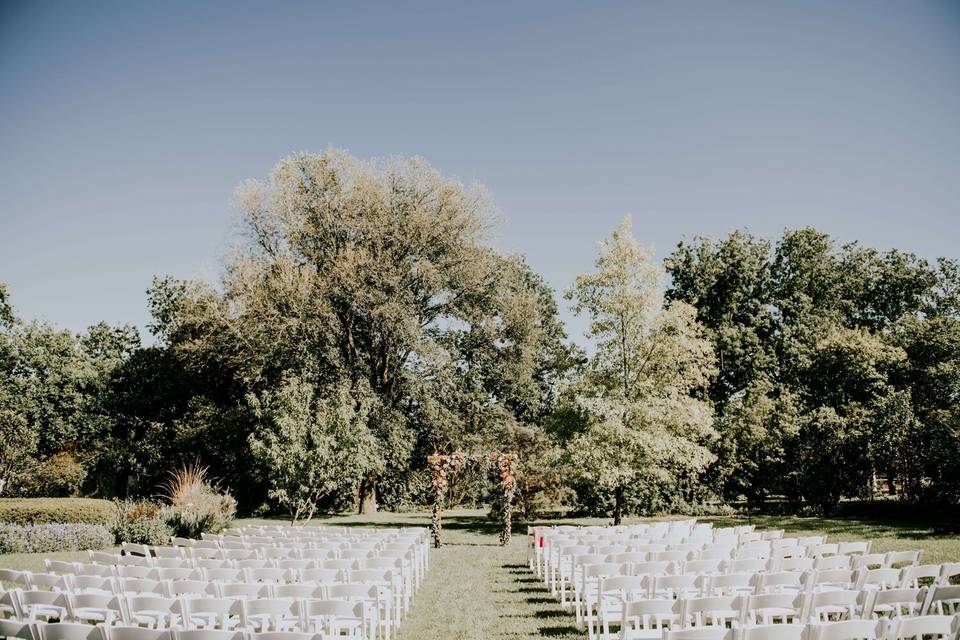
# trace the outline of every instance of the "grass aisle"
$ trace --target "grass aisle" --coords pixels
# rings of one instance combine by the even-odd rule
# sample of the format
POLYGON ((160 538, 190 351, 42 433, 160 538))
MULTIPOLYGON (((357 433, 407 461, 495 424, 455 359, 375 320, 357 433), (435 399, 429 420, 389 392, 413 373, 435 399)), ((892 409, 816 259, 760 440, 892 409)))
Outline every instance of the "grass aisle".
POLYGON ((421 640, 447 638, 458 640, 549 638, 578 639, 587 636, 577 630, 573 614, 564 610, 528 568, 526 562, 526 541, 522 535, 516 535, 509 547, 498 546, 496 530, 483 515, 460 513, 445 519, 445 546, 431 552, 431 568, 408 616, 401 627, 398 640, 421 640))

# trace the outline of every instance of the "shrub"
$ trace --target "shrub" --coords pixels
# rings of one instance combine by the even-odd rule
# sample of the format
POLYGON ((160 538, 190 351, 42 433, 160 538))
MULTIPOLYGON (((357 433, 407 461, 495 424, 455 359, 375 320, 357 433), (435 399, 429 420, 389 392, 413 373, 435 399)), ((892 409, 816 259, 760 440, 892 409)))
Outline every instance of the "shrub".
POLYGON ((22 492, 28 495, 50 497, 67 497, 76 495, 79 491, 87 474, 85 467, 78 461, 74 453, 67 451, 61 451, 38 464, 32 472, 23 482, 22 492))
POLYGON ((0 498, 0 523, 6 523, 24 525, 57 524, 74 524, 78 523, 108 525, 115 517, 116 508, 112 502, 106 500, 85 498, 0 498))
POLYGON ((13 553, 48 553, 62 551, 77 551, 91 549, 101 549, 112 545, 113 538, 107 528, 101 525, 81 524, 50 524, 27 526, 12 524, 0 524, 0 554, 13 553))
POLYGON ((161 511, 163 518, 178 536, 198 538, 202 532, 219 533, 231 523, 236 513, 236 500, 226 492, 220 492, 219 487, 209 480, 207 467, 185 466, 171 474, 170 480, 164 485, 165 495, 170 504, 161 511))
POLYGON ((161 545, 168 543, 173 531, 166 522, 160 505, 147 500, 125 500, 116 502, 116 514, 110 528, 116 543, 129 542, 138 544, 161 545))

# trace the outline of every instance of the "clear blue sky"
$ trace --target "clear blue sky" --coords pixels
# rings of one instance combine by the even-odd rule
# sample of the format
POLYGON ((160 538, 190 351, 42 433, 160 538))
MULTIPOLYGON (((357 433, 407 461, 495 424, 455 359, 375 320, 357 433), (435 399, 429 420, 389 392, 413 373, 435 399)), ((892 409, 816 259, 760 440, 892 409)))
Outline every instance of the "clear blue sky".
POLYGON ((0 2, 0 280, 7 281, 19 314, 79 330, 101 319, 145 325, 149 319, 144 292, 154 274, 215 278, 237 223, 228 198, 243 178, 264 176, 278 159, 292 152, 340 146, 359 156, 420 154, 446 173, 489 186, 506 218, 495 242, 506 250, 522 252, 558 291, 591 265, 598 241, 627 213, 633 213, 636 234, 662 257, 680 240, 698 234, 718 236, 741 226, 768 237, 804 224, 884 249, 895 246, 927 257, 960 256, 960 1, 559 2, 385 3, 342 2, 0 2))

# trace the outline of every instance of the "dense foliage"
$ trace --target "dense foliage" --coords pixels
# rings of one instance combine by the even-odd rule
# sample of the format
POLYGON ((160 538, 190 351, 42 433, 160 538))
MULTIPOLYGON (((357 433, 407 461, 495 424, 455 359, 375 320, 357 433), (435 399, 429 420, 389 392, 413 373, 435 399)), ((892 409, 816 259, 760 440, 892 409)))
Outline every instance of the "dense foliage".
POLYGON ((960 335, 957 262, 942 260, 933 265, 911 254, 894 250, 883 253, 854 244, 840 245, 818 230, 803 229, 787 232, 776 245, 739 231, 719 241, 702 238, 680 244, 666 262, 672 281, 666 298, 692 303, 717 352, 719 371, 710 388, 720 440, 712 473, 718 490, 729 500, 742 495, 755 504, 777 494, 819 510, 832 510, 842 497, 872 497, 879 491, 894 493, 908 500, 956 502, 959 498, 956 473, 960 452, 960 335))
POLYGON ((101 549, 110 546, 113 542, 113 537, 104 525, 82 524, 50 524, 34 525, 0 524, 0 554, 15 553, 48 553, 64 551, 76 551, 101 549))
MULTIPOLYGON (((17 317, 4 286, 0 284, 0 496, 154 497, 172 469, 198 464, 210 470, 187 501, 170 492, 160 516, 126 522, 131 538, 225 526, 234 513, 284 512, 293 520, 310 519, 318 510, 405 508, 429 501, 427 455, 498 450, 518 453, 517 506, 527 513, 562 502, 587 512, 612 514, 698 508, 703 502, 784 498, 797 507, 831 511, 841 499, 891 494, 910 502, 960 502, 960 266, 950 259, 931 263, 908 253, 841 244, 813 229, 790 230, 775 242, 745 233, 681 243, 661 266, 623 224, 603 245, 594 270, 577 278, 565 295, 574 310, 590 319, 590 354, 567 340, 554 293, 520 256, 501 254, 487 240, 497 215, 488 194, 445 177, 418 159, 365 162, 338 151, 283 159, 264 182, 246 181, 235 192, 243 230, 218 283, 157 278, 148 291, 154 342, 144 347, 135 328, 99 324, 78 335, 17 317)), ((483 478, 451 477, 450 501, 490 502, 493 496, 483 478)))
POLYGON ((9 498, 1 498, 0 503, 0 523, 6 523, 23 525, 84 523, 107 525, 114 517, 115 507, 111 501, 91 498, 31 498, 27 499, 9 498))

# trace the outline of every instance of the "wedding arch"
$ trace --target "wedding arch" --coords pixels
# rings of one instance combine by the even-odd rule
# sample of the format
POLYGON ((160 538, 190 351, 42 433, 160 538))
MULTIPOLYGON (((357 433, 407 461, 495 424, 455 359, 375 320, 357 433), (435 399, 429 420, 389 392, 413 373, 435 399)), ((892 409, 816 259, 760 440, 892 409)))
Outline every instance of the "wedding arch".
POLYGON ((448 455, 435 454, 427 457, 427 461, 431 472, 433 488, 433 504, 431 530, 434 546, 438 548, 442 546, 442 513, 449 486, 450 476, 469 465, 476 467, 485 472, 489 480, 497 484, 502 502, 500 544, 505 546, 510 541, 512 529, 512 505, 516 487, 516 470, 518 459, 515 453, 492 452, 480 454, 468 454, 458 451, 448 455))

